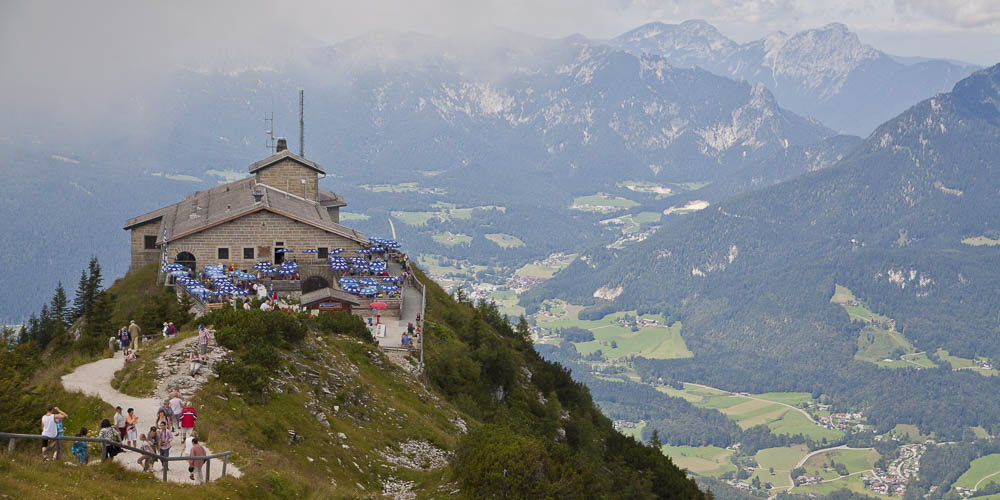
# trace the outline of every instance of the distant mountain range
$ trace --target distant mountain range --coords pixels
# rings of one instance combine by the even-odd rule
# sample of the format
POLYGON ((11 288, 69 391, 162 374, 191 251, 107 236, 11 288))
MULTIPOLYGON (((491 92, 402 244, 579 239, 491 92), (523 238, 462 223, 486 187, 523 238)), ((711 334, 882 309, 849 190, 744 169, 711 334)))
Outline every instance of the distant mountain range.
MULTIPOLYGON (((781 108, 765 86, 739 82, 698 69, 673 67, 658 55, 634 55, 577 37, 558 40, 516 38, 494 47, 457 48, 457 43, 413 34, 380 34, 347 41, 278 68, 225 73, 190 71, 176 75, 171 94, 151 97, 157 117, 140 136, 106 131, 77 146, 42 139, 0 144, 7 167, 24 169, 23 176, 3 188, 5 213, 11 214, 0 237, 0 265, 15 285, 0 292, 0 316, 17 320, 38 308, 60 278, 70 281, 92 252, 99 254, 112 277, 124 271, 125 240, 121 220, 245 172, 246 165, 267 155, 262 115, 276 108, 278 132, 295 137, 298 88, 306 88, 307 156, 325 166, 330 175, 323 187, 347 195, 349 210, 374 216, 371 222, 350 223, 385 235, 390 210, 421 210, 440 200, 466 206, 492 204, 508 209, 496 225, 527 228, 516 234, 528 244, 521 254, 542 256, 570 245, 586 244, 597 230, 591 216, 576 220, 567 210, 575 197, 613 189, 623 180, 675 183, 716 181, 793 148, 803 147, 835 134, 830 129, 781 108), (434 188, 438 194, 379 194, 358 186, 406 182, 434 188), (87 224, 69 223, 72 217, 52 217, 52 213, 75 214, 87 206, 87 224), (58 246, 61 259, 53 260, 49 252, 58 246)), ((402 237, 409 250, 419 254, 440 245, 411 231, 402 237)), ((456 258, 471 250, 456 246, 456 258)))
POLYGON ((913 422, 942 436, 961 436, 963 426, 999 421, 1000 407, 968 395, 1000 389, 994 378, 941 370, 877 369, 874 363, 854 358, 867 342, 863 335, 880 335, 881 330, 852 322, 841 306, 830 302, 837 284, 853 290, 859 301, 892 321, 891 327, 921 352, 934 353, 942 349, 962 358, 1000 361, 1000 251, 1000 112, 1000 69, 999 65, 977 72, 956 84, 951 92, 922 101, 886 123, 831 167, 731 199, 665 227, 644 242, 623 250, 593 250, 527 298, 561 297, 602 311, 633 310, 662 313, 683 323, 682 335, 695 355, 694 360, 643 361, 640 375, 702 382, 741 391, 782 390, 829 394, 841 402, 871 408, 872 421, 881 426, 913 422), (961 408, 974 418, 959 418, 941 408, 961 408), (596 298, 601 290, 619 290, 612 301, 596 298))
POLYGON ((837 130, 865 137, 878 125, 917 102, 947 89, 978 68, 973 65, 944 60, 894 57, 863 43, 844 24, 835 23, 793 34, 775 32, 762 39, 740 44, 726 37, 706 21, 690 20, 680 24, 648 23, 610 40, 611 47, 635 53, 661 54, 670 64, 682 67, 698 66, 714 73, 753 83, 762 83, 775 95, 781 104, 802 115, 812 117, 837 130))

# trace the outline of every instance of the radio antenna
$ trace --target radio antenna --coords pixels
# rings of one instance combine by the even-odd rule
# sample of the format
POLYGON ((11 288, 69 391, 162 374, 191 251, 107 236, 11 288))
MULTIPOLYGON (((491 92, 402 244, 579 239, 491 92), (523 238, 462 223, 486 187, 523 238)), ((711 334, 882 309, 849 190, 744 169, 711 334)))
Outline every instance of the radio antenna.
POLYGON ((300 124, 300 156, 304 157, 304 90, 300 89, 299 95, 300 99, 300 124))

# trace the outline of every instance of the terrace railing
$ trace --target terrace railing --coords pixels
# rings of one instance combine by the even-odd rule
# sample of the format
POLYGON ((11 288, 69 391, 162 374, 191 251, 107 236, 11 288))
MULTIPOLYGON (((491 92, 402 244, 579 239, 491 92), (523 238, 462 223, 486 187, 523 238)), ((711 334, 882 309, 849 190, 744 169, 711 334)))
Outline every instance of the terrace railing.
MULTIPOLYGON (((20 439, 31 440, 39 440, 81 442, 101 443, 101 456, 104 457, 107 446, 118 446, 125 450, 132 451, 159 461, 165 461, 170 462, 197 459, 205 460, 205 483, 209 482, 211 478, 211 459, 222 459, 222 469, 221 476, 226 476, 229 456, 234 452, 228 451, 205 456, 193 457, 182 456, 165 457, 123 444, 119 442, 98 438, 71 436, 48 437, 32 434, 21 434, 0 432, 0 439, 9 439, 8 452, 14 453, 16 441, 20 439)), ((167 469, 163 469, 162 474, 162 480, 167 481, 167 469)))

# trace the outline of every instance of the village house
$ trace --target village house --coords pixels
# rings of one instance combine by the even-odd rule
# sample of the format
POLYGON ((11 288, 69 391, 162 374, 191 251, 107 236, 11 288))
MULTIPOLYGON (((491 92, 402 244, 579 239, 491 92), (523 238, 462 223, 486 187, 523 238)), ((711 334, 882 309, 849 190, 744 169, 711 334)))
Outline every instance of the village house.
MULTIPOLYGON (((338 247, 351 254, 370 243, 364 234, 340 224, 340 208, 347 205, 341 196, 318 188, 318 179, 327 174, 321 166, 287 150, 286 142, 281 138, 275 154, 248 166, 250 177, 189 195, 184 200, 126 220, 124 228, 131 233, 131 268, 135 269, 164 260, 181 264, 193 271, 213 263, 242 270, 251 270, 256 262, 266 260, 275 264, 294 259, 299 265, 299 279, 285 284, 283 291, 297 295, 336 286, 336 277, 327 263, 328 254, 338 247), (316 253, 301 253, 308 248, 316 253)), ((161 281, 165 275, 161 268, 161 281)))

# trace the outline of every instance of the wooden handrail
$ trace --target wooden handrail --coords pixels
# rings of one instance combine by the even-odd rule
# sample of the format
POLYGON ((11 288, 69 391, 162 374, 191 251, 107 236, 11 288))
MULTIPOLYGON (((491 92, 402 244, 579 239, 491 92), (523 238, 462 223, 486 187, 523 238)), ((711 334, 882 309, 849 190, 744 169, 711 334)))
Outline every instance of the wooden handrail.
MULTIPOLYGON (((203 456, 176 456, 166 457, 140 449, 126 445, 121 442, 99 438, 95 438, 74 436, 67 436, 47 437, 35 434, 21 434, 0 432, 0 439, 10 439, 8 451, 13 451, 15 441, 18 439, 41 440, 60 441, 83 442, 90 442, 102 444, 102 455, 105 447, 110 446, 118 446, 123 449, 139 453, 144 456, 150 457, 160 461, 205 460, 206 471, 210 472, 209 460, 216 458, 223 458, 224 463, 221 475, 225 476, 226 466, 228 462, 228 457, 234 452, 230 451, 203 456)), ((163 480, 166 481, 166 469, 163 469, 163 480)), ((207 474, 205 482, 209 482, 210 478, 207 474)))

